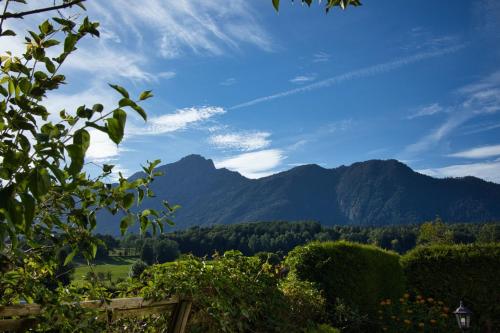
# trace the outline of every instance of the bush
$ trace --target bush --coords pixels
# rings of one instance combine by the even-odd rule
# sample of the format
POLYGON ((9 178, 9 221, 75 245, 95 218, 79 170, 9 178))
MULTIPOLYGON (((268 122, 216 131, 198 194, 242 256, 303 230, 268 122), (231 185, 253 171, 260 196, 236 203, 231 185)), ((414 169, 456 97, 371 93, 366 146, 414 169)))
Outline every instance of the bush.
POLYGON ((460 299, 474 312, 473 320, 481 326, 485 332, 500 332, 500 244, 477 244, 473 245, 437 245, 416 248, 408 253, 401 259, 408 281, 408 286, 418 292, 443 301, 451 306, 458 306, 460 299))
POLYGON ((278 287, 278 275, 273 267, 267 263, 262 264, 258 257, 246 257, 236 251, 230 251, 221 256, 216 256, 213 260, 209 261, 191 256, 183 258, 173 262, 151 266, 141 276, 139 290, 140 295, 147 298, 159 299, 175 295, 182 297, 189 297, 193 302, 193 311, 188 324, 189 332, 301 332, 308 323, 300 323, 292 317, 292 311, 285 295, 278 287))
POLYGON ((431 333, 449 333, 456 332, 458 329, 452 310, 441 301, 419 295, 411 297, 409 293, 405 293, 399 300, 394 301, 390 299, 381 300, 378 319, 379 325, 384 332, 390 333, 413 332, 423 331, 431 333))
POLYGON ((340 298, 351 308, 373 317, 376 312, 377 306, 380 299, 385 298, 399 297, 405 290, 403 273, 399 261, 399 255, 370 245, 364 245, 342 241, 338 242, 315 242, 302 246, 296 247, 289 255, 285 263, 290 266, 291 274, 295 274, 299 279, 317 283, 318 287, 323 290, 329 305, 334 306, 336 298, 340 298))
POLYGON ((148 266, 145 262, 141 260, 138 260, 130 267, 129 276, 133 278, 138 278, 148 266))

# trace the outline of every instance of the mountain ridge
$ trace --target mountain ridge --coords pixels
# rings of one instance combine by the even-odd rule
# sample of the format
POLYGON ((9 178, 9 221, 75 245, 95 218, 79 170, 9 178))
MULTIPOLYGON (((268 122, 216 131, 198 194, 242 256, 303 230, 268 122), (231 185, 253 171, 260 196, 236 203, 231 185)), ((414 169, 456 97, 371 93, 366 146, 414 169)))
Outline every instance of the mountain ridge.
MULTIPOLYGON (((161 209, 161 199, 182 206, 175 215, 176 230, 195 225, 229 224, 243 222, 279 220, 315 220, 325 225, 341 224, 362 225, 378 225, 419 223, 439 216, 445 220, 455 222, 486 222, 500 219, 500 185, 474 177, 438 179, 419 173, 398 160, 370 160, 330 169, 314 164, 301 165, 260 179, 249 179, 236 172, 223 168, 217 169, 213 161, 192 153, 176 162, 160 166, 156 169, 164 172, 164 176, 157 178, 151 186, 157 197, 145 200, 142 207, 161 209)), ((98 223, 97 232, 117 234, 120 217, 101 213, 99 219, 108 223, 98 223)), ((135 178, 142 174, 138 172, 129 178, 135 178)))

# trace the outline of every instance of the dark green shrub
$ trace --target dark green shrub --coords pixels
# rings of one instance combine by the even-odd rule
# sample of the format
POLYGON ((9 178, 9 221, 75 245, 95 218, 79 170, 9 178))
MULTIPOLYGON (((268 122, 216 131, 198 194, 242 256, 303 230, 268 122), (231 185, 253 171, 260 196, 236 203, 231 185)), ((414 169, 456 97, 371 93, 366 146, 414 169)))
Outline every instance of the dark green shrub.
POLYGON ((134 264, 130 267, 129 276, 133 278, 138 278, 148 266, 145 262, 141 260, 138 260, 134 262, 134 264))
POLYGON ((408 282, 408 286, 418 292, 443 301, 451 306, 457 307, 461 299, 474 313, 473 320, 482 327, 482 331, 489 332, 500 332, 500 244, 477 244, 473 245, 437 245, 416 248, 408 253, 402 258, 402 262, 408 282))
POLYGON ((393 298, 401 296, 405 289, 403 272, 399 262, 399 255, 370 245, 365 245, 341 241, 339 242, 315 242, 302 246, 297 247, 289 253, 286 264, 290 266, 291 274, 295 274, 299 279, 314 282, 324 293, 328 302, 333 306, 338 298, 343 300, 348 307, 359 310, 361 314, 367 314, 373 317, 380 299, 385 298, 393 298))

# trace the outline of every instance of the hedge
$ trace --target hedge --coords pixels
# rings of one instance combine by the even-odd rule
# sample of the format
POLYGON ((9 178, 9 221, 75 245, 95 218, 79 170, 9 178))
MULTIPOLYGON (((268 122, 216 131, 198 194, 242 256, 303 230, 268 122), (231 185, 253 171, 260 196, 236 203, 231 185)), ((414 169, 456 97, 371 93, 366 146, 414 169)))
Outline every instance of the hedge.
POLYGON ((315 242, 300 246, 291 251, 285 262, 290 268, 290 274, 296 274, 298 278, 316 283, 323 292, 329 304, 334 305, 337 298, 341 299, 344 303, 365 314, 373 316, 381 299, 388 298, 398 298, 404 293, 405 287, 403 272, 399 262, 400 256, 393 252, 387 251, 371 245, 365 245, 343 241, 337 242, 315 242))
POLYGON ((500 244, 445 245, 437 245, 416 248, 405 255, 401 260, 407 279, 409 288, 434 298, 439 299, 450 305, 458 305, 460 300, 464 301, 465 305, 471 309, 474 314, 473 319, 483 332, 500 332, 500 244))

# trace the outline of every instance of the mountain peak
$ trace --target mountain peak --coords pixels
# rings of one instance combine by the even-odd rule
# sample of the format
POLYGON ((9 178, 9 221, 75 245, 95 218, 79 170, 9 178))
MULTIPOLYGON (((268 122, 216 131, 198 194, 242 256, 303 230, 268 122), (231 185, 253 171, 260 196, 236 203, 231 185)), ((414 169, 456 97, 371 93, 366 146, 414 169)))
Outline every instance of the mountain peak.
POLYGON ((192 154, 184 157, 177 162, 174 163, 179 164, 185 167, 203 167, 212 169, 216 169, 214 163, 211 159, 207 159, 200 155, 196 154, 192 154))

